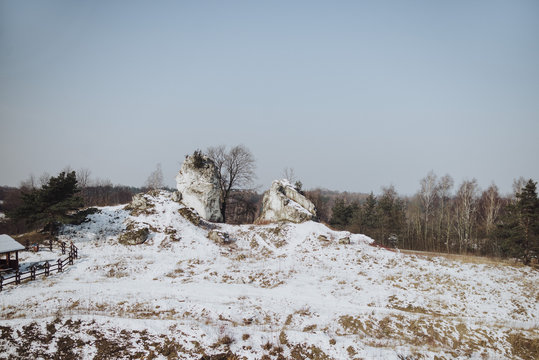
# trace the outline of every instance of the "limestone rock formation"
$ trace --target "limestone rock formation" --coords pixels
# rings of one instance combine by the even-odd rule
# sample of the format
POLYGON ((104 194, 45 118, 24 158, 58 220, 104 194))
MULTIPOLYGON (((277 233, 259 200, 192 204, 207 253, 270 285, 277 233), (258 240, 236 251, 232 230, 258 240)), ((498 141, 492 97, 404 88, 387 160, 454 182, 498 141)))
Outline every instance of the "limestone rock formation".
POLYGON ((222 221, 221 208, 220 210, 221 191, 218 171, 213 161, 208 157, 197 152, 187 157, 182 166, 180 171, 176 177, 177 188, 181 196, 181 200, 183 204, 194 209, 202 219, 214 222, 218 222, 222 221))
POLYGON ((231 241, 228 233, 219 231, 211 230, 208 234, 208 238, 218 244, 221 245, 229 244, 231 241))
POLYGON ((148 239, 149 233, 149 229, 147 228, 140 228, 142 229, 134 230, 129 230, 121 234, 118 239, 119 243, 123 244, 124 245, 138 245, 142 244, 148 239))
POLYGON ((132 216, 137 216, 143 214, 149 215, 154 213, 154 209, 155 205, 153 203, 149 194, 140 193, 134 195, 131 202, 127 205, 126 205, 125 209, 130 211, 132 216))
POLYGON ((262 211, 256 223, 263 223, 284 221, 288 222, 299 223, 316 219, 316 209, 313 203, 303 195, 286 179, 273 181, 270 189, 264 194, 263 201, 262 211))

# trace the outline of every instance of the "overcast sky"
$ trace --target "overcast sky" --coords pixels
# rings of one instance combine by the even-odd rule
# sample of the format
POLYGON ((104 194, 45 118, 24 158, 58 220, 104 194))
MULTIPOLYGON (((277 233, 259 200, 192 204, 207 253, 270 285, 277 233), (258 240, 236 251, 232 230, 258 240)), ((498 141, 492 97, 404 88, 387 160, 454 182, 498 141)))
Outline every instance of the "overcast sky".
POLYGON ((160 162, 166 182, 171 187, 185 155, 216 144, 245 144, 255 155, 261 192, 289 166, 308 188, 319 187, 340 190, 379 193, 381 186, 393 184, 400 194, 415 194, 420 180, 431 169, 440 176, 449 173, 458 185, 463 179, 477 178, 482 189, 494 181, 503 193, 509 193, 514 177, 539 178, 539 0, 526 1, 266 1, 0 1, 0 185, 16 186, 29 175, 56 174, 66 166, 91 169, 93 178, 110 179, 113 183, 141 186, 160 162))

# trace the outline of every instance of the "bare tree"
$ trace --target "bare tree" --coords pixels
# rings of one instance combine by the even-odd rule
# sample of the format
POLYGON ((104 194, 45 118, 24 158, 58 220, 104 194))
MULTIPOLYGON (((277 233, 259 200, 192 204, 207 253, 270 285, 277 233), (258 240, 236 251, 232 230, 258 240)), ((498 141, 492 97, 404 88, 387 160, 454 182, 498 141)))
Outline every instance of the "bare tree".
POLYGON ((297 179, 296 178, 295 172, 293 168, 292 168, 287 167, 283 169, 283 173, 282 174, 283 178, 287 179, 291 184, 293 184, 295 183, 297 179))
POLYGON ((228 152, 225 145, 221 145, 216 147, 211 147, 207 149, 207 155, 214 161, 219 173, 222 197, 221 202, 221 212, 223 217, 223 221, 226 221, 226 207, 231 191, 244 190, 247 186, 251 185, 255 175, 255 161, 254 157, 249 149, 242 145, 233 146, 228 152))
POLYGON ((79 187, 83 189, 89 186, 90 184, 90 178, 91 172, 89 169, 85 168, 81 168, 76 172, 77 176, 77 180, 79 187))
POLYGON ((158 163, 155 170, 150 174, 146 181, 146 182, 145 186, 148 188, 153 190, 163 188, 164 186, 164 180, 161 165, 162 164, 158 163))
POLYGON ((450 191, 454 184, 453 178, 449 174, 445 174, 440 180, 438 184, 438 190, 441 203, 440 208, 439 230, 440 238, 445 238, 444 243, 445 243, 447 252, 449 253, 450 241, 450 216, 449 209, 447 209, 449 203, 450 197, 450 191), (444 221, 444 216, 446 219, 445 223, 446 225, 445 231, 442 230, 443 225, 444 221))
POLYGON ((502 205, 500 196, 499 195, 498 187, 494 184, 491 184, 488 189, 483 192, 481 200, 482 213, 483 219, 485 223, 485 229, 487 236, 491 234, 495 227, 495 223, 498 217, 499 211, 502 205))
POLYGON ((478 186, 476 178, 471 180, 465 180, 460 186, 456 198, 457 221, 456 228, 459 240, 459 252, 462 253, 463 248, 466 249, 471 245, 472 239, 472 234, 475 223, 475 217, 477 209, 477 200, 478 186))
POLYGON ((41 187, 42 187, 48 183, 51 178, 50 174, 48 172, 44 172, 39 178, 39 183, 41 187))
POLYGON ((419 195, 420 196, 424 211, 424 240, 426 244, 428 240, 429 218, 431 215, 434 202, 438 192, 438 188, 436 183, 437 177, 433 171, 431 170, 426 177, 420 180, 420 184, 421 186, 419 195))
POLYGON ((523 177, 521 176, 517 179, 515 179, 514 178, 512 187, 513 191, 513 199, 515 202, 518 196, 522 191, 522 189, 526 186, 527 180, 523 177))
POLYGON ((21 190, 25 190, 26 191, 36 189, 37 185, 37 182, 35 177, 34 174, 30 174, 28 178, 28 179, 21 181, 20 186, 21 190))

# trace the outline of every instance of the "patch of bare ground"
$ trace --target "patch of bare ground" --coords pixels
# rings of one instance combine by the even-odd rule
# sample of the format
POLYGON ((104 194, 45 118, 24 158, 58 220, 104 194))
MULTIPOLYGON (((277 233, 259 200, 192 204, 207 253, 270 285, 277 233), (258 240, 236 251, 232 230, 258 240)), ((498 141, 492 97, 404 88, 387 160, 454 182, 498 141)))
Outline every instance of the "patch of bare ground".
MULTIPOLYGON (((54 321, 41 323, 33 322, 21 327, 0 326, 0 353, 5 353, 2 359, 82 359, 89 353, 93 354, 92 359, 96 360, 115 359, 151 359, 162 358, 171 359, 188 358, 221 359, 240 359, 229 351, 224 354, 207 355, 206 350, 199 346, 187 346, 187 342, 182 344, 180 340, 189 336, 176 329, 170 329, 170 334, 150 334, 145 330, 128 330, 124 329, 111 333, 111 329, 107 329, 93 321, 85 321, 68 319, 64 321, 57 317, 54 321), (49 349, 55 349, 52 353, 49 349)), ((226 339, 222 339, 220 345, 228 346, 230 342, 226 339)))
MULTIPOLYGON (((347 315, 339 317, 339 324, 342 328, 336 334, 344 336, 357 335, 364 343, 374 347, 390 347, 408 344, 417 347, 426 347, 431 351, 438 352, 443 351, 456 357, 463 356, 468 357, 483 352, 499 353, 501 357, 507 355, 504 349, 499 349, 499 339, 496 331, 467 324, 454 319, 446 319, 435 316, 423 316, 420 311, 417 317, 412 318, 401 315, 389 315, 381 319, 368 315, 347 315)), ((524 336, 521 332, 508 335, 507 340, 513 348, 512 353, 522 358, 537 358, 538 353, 539 339, 524 336), (532 353, 535 357, 530 357, 532 353)))
POLYGON ((15 236, 14 237, 15 240, 21 244, 21 245, 26 246, 26 244, 38 244, 43 246, 47 245, 48 247, 51 236, 49 234, 43 233, 37 231, 34 231, 15 236))

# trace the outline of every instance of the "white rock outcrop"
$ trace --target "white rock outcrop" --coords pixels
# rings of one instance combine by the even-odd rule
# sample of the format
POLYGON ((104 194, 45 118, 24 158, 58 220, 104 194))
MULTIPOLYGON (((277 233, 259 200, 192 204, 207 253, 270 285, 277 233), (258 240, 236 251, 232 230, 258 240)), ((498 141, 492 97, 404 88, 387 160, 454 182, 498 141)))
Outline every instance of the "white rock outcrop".
POLYGON ((261 214, 256 221, 257 224, 263 223, 284 221, 287 222, 299 223, 316 219, 316 209, 313 203, 303 195, 286 179, 274 180, 269 190, 264 194, 261 214))
POLYGON ((220 206, 221 198, 221 191, 218 171, 213 161, 206 156, 199 153, 187 157, 182 166, 180 171, 176 177, 177 188, 181 196, 181 202, 185 205, 194 209, 200 217, 206 220, 214 222, 222 222, 222 218, 220 206))

